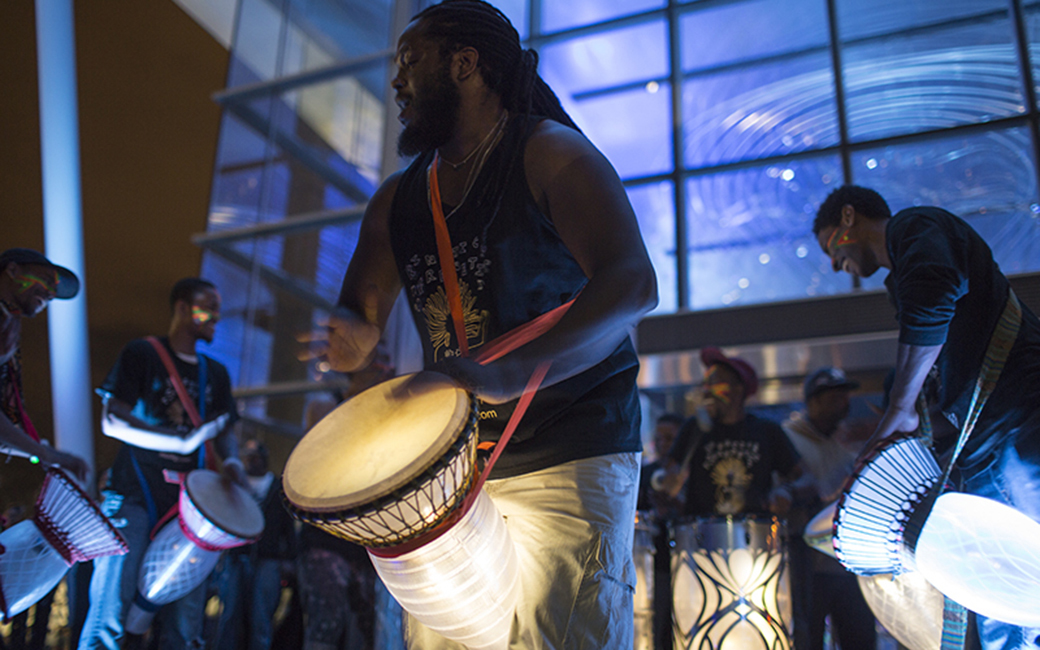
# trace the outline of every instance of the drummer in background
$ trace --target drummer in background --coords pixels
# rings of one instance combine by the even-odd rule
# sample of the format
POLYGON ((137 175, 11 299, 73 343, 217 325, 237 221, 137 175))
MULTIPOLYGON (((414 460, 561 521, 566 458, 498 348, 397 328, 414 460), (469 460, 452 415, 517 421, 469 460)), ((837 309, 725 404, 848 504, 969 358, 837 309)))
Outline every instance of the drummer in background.
MULTIPOLYGON (((238 416, 226 367, 196 351, 197 341, 212 342, 220 315, 221 298, 214 284, 199 278, 185 278, 175 283, 170 296, 172 315, 167 336, 156 339, 171 359, 187 393, 206 423, 194 428, 159 353, 148 339, 137 339, 127 344, 99 391, 103 394, 102 432, 122 441, 112 472, 111 485, 103 509, 123 525, 120 530, 130 549, 128 554, 95 559, 90 589, 90 605, 78 646, 82 650, 97 648, 118 649, 124 641, 124 619, 136 590, 140 566, 154 528, 178 501, 179 486, 170 480, 207 464, 205 441, 213 440, 225 474, 247 489, 249 484, 237 452, 237 443, 232 425, 238 416)), ((195 591, 160 609, 161 650, 201 647, 206 587, 205 581, 195 591)))
POLYGON ((743 359, 725 356, 717 347, 707 347, 701 350, 701 361, 705 368, 704 405, 708 419, 692 417, 683 427, 662 469, 651 479, 654 488, 676 496, 683 487, 683 475, 688 472, 683 515, 703 517, 733 515, 786 515, 792 502, 792 483, 803 474, 799 458, 779 425, 746 412, 746 401, 758 391, 758 381, 755 369, 743 359))
POLYGON ((855 575, 845 570, 836 559, 812 549, 801 539, 805 525, 822 508, 839 497, 863 442, 854 440, 844 422, 850 411, 850 393, 860 386, 837 367, 822 367, 809 375, 804 384, 805 410, 792 413, 781 426, 801 458, 806 472, 796 485, 794 504, 787 519, 790 533, 789 547, 794 583, 798 590, 794 595, 795 644, 798 649, 824 650, 825 619, 829 615, 842 650, 875 650, 877 638, 874 617, 863 596, 855 575))
POLYGON ((79 291, 79 280, 72 272, 51 262, 42 254, 34 250, 22 248, 13 248, 0 253, 0 406, 5 417, 0 417, 0 453, 12 453, 29 458, 32 462, 61 467, 84 483, 89 472, 88 464, 79 457, 59 451, 41 442, 26 411, 22 389, 22 361, 20 349, 21 319, 34 317, 43 311, 52 299, 72 299, 79 291))
MULTIPOLYGON (((352 371, 367 365, 399 292, 404 288, 423 343, 425 367, 452 376, 480 399, 480 441, 491 444, 498 438, 529 378, 542 361, 552 361, 546 379, 484 487, 506 520, 518 552, 523 592, 512 635, 512 647, 525 649, 573 647, 619 648, 632 646, 634 572, 632 546, 641 443, 636 377, 639 364, 628 332, 656 303, 656 279, 624 188, 610 163, 579 131, 537 72, 537 54, 522 49, 516 30, 496 8, 476 0, 456 0, 435 5, 416 16, 399 39, 393 83, 404 129, 397 145, 402 156, 418 156, 408 169, 385 180, 368 204, 355 253, 346 272, 340 300, 345 313, 330 322, 328 356, 335 370, 352 371), (434 163, 464 305, 463 323, 454 323, 447 308, 426 177, 434 163), (462 356, 456 324, 474 355, 488 342, 573 299, 570 309, 550 331, 484 367, 462 356)), ((408 645, 413 648, 458 647, 410 620, 408 645)))
MULTIPOLYGON (((940 387, 939 409, 956 428, 964 421, 993 331, 1009 301, 1010 286, 984 240, 965 221, 938 207, 910 207, 892 216, 887 202, 872 189, 849 185, 836 189, 821 205, 812 228, 822 249, 830 257, 834 269, 867 278, 883 267, 890 270, 885 283, 895 307, 900 329, 896 368, 888 406, 874 435, 877 440, 899 432, 912 432, 919 426, 915 402, 933 365, 937 367, 940 387)), ((1040 522, 1040 320, 1022 304, 1021 326, 995 386, 957 463, 959 490, 1007 503, 1040 522)), ((978 616, 980 642, 986 650, 1037 647, 1040 629, 1027 629, 978 616)))

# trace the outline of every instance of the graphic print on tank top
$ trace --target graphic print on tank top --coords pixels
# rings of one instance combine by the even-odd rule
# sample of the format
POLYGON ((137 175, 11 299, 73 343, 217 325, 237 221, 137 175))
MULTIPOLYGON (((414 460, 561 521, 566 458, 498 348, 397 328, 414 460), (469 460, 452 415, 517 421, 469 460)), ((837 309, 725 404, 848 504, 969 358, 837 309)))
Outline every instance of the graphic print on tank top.
POLYGON ((756 441, 740 440, 725 440, 717 442, 710 442, 705 445, 705 459, 702 467, 709 473, 711 481, 715 488, 715 513, 719 515, 737 514, 743 512, 748 505, 747 493, 754 480, 754 475, 751 469, 760 459, 759 445, 756 441))
MULTIPOLYGON (((453 345, 454 327, 439 262, 436 255, 429 254, 421 256, 415 253, 404 266, 412 308, 415 312, 423 314, 432 350, 434 362, 461 354, 458 345, 453 345)), ((472 350, 487 342, 490 313, 487 309, 478 309, 478 295, 486 289, 491 266, 486 247, 481 245, 479 236, 475 236, 472 240, 460 242, 453 247, 467 341, 472 350)))

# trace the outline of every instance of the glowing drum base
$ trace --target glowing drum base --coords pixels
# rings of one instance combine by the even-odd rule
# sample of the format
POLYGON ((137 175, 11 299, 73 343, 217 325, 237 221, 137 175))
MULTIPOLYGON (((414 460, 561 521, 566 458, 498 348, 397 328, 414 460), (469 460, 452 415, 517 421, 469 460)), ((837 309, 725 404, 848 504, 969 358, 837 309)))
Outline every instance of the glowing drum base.
POLYGON ((433 541, 397 557, 370 556, 377 571, 389 591, 410 614, 431 629, 474 650, 506 648, 520 588, 517 555, 503 518, 485 492, 481 491, 471 509, 449 530, 433 541))
POLYGON ((516 550, 500 513, 483 490, 476 492, 477 412, 475 400, 448 377, 431 371, 395 378, 368 389, 336 408, 307 433, 289 456, 283 477, 287 507, 293 517, 366 547, 387 589, 414 618, 443 636, 475 649, 506 648, 520 587, 516 550), (460 516, 470 499, 473 506, 460 516))
POLYGON ((125 630, 132 635, 146 632, 159 608, 182 597, 200 585, 212 571, 223 550, 251 543, 259 537, 264 527, 263 514, 253 498, 242 488, 227 481, 215 472, 202 469, 191 472, 181 486, 178 504, 178 516, 163 527, 149 545, 141 564, 136 595, 127 615, 125 630))
POLYGON ((734 517, 700 519, 674 527, 672 531, 673 545, 671 563, 673 598, 674 649, 682 650, 788 650, 792 648, 787 621, 791 621, 789 572, 782 538, 783 526, 776 518, 743 519, 734 517))
POLYGON ((1021 512, 1003 503, 980 496, 960 493, 947 493, 938 497, 920 535, 916 548, 916 561, 921 574, 942 593, 971 610, 984 616, 1023 627, 1040 627, 1040 524, 1021 512))

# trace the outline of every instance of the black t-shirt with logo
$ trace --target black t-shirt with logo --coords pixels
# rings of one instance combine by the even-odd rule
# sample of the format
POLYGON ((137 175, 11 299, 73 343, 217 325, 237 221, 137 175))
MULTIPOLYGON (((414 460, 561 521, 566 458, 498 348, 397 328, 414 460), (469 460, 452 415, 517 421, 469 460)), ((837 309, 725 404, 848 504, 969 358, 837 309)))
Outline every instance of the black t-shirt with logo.
MULTIPOLYGON (((704 434, 691 459, 684 514, 694 516, 719 516, 745 514, 768 514, 768 495, 773 487, 773 472, 787 476, 798 462, 798 456, 780 426, 774 422, 748 414, 742 421, 734 425, 716 423, 710 431, 704 434)), ((691 419, 683 428, 696 427, 695 419, 691 419)), ((684 437, 681 432, 676 446, 684 437)))
MULTIPOLYGON (((159 355, 146 339, 137 339, 127 344, 99 390, 104 395, 109 395, 129 405, 134 416, 150 425, 174 429, 185 434, 194 428, 179 398, 159 355)), ((201 449, 186 455, 148 450, 123 443, 112 468, 111 487, 131 501, 147 505, 147 499, 134 466, 135 460, 161 517, 177 501, 178 487, 165 481, 163 469, 186 472, 200 467, 201 449)), ((200 363, 205 363, 206 379, 204 401, 199 400, 199 363, 190 363, 179 358, 170 347, 168 339, 164 337, 158 340, 165 346, 179 373, 185 388, 205 422, 229 412, 236 418, 238 414, 231 393, 230 379, 225 367, 213 359, 199 355, 200 363)))

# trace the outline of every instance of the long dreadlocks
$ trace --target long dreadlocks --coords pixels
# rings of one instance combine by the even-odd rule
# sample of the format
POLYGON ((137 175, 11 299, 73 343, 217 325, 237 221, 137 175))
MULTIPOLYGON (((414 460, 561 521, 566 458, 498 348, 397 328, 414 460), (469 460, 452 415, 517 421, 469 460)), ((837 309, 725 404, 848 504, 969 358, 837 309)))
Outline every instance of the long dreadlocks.
POLYGON ((441 56, 449 56, 465 47, 472 47, 479 52, 478 66, 485 82, 491 90, 500 96, 506 109, 515 114, 546 116, 578 131, 577 126, 562 107, 556 95, 537 73, 538 55, 534 50, 522 48, 518 33, 509 20, 500 10, 482 0, 445 0, 429 7, 413 17, 413 21, 421 21, 424 34, 441 44, 441 56))
MULTIPOLYGON (((486 85, 501 98, 503 107, 515 116, 524 115, 521 124, 525 130, 532 115, 547 117, 579 132, 581 131, 563 108, 557 96, 537 72, 538 56, 534 49, 523 49, 518 33, 509 20, 499 9, 481 0, 444 0, 415 15, 411 21, 420 23, 424 36, 440 44, 440 55, 444 58, 466 47, 473 47, 479 53, 478 68, 486 85)), ((525 134, 510 154, 508 164, 497 170, 478 199, 478 204, 490 203, 492 211, 489 223, 497 213, 508 177, 521 159, 527 139, 525 134)))

